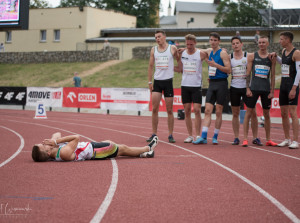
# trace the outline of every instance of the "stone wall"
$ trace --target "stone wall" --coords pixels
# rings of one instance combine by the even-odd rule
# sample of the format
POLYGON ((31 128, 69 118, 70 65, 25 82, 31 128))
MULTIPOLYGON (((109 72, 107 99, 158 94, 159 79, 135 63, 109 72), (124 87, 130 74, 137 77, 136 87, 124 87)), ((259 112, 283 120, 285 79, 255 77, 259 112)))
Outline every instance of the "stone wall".
POLYGON ((110 49, 103 50, 87 51, 63 51, 41 52, 0 52, 0 63, 15 64, 25 63, 23 64, 31 63, 43 63, 76 62, 93 62, 97 61, 118 60, 119 58, 119 49, 117 48, 110 47, 110 49))
MULTIPOLYGON (((148 47, 137 47, 133 48, 133 59, 149 59, 150 53, 152 47, 150 46, 148 47)), ((277 52, 277 54, 281 55, 282 48, 279 43, 273 43, 275 44, 270 44, 269 48, 269 52, 277 52)), ((254 44, 244 44, 243 49, 245 51, 250 52, 254 52, 258 50, 258 46, 254 44)), ((226 48, 228 53, 230 53, 232 52, 232 48, 230 44, 221 44, 220 47, 222 48, 226 48)), ((209 48, 209 47, 208 43, 207 45, 197 45, 197 48, 201 48, 204 49, 209 48)), ((292 44, 298 49, 300 49, 300 42, 297 42, 292 44)), ((178 48, 182 47, 186 47, 184 46, 178 46, 178 48)))

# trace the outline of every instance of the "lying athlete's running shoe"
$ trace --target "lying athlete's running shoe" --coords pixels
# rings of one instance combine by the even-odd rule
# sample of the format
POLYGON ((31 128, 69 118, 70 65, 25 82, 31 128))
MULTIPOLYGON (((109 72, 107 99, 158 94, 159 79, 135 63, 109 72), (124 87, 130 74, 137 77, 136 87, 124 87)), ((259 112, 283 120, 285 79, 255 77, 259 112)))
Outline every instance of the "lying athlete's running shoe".
POLYGON ((158 137, 156 136, 154 136, 152 140, 148 145, 149 147, 149 151, 154 151, 154 148, 157 146, 158 142, 158 137))
POLYGON ((153 151, 145 152, 141 154, 140 155, 141 158, 153 158, 154 156, 154 151, 152 150, 153 151))
POLYGON ((151 142, 156 135, 157 134, 153 134, 145 141, 147 142, 151 142))

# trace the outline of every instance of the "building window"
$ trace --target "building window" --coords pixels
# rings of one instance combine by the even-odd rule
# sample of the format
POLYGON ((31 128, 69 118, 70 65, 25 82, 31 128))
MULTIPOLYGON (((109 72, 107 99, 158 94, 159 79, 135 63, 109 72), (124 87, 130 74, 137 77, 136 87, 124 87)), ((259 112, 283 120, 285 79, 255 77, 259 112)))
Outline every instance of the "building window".
POLYGON ((60 41, 60 30, 54 30, 54 41, 60 41))
POLYGON ((40 33, 40 41, 42 42, 46 42, 46 30, 41 30, 40 33))
POLYGON ((6 42, 12 42, 12 32, 10 31, 6 31, 6 42))

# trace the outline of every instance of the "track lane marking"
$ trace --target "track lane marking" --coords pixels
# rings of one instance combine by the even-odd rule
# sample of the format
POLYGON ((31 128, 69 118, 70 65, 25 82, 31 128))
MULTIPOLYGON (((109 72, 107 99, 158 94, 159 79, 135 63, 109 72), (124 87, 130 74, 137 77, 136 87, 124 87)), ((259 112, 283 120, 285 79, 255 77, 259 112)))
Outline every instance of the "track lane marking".
MULTIPOLYGON (((230 168, 210 158, 198 153, 183 147, 160 140, 161 143, 164 143, 168 145, 173 146, 188 152, 196 155, 213 163, 222 168, 226 170, 234 175, 253 188, 261 194, 267 199, 294 223, 300 223, 300 219, 295 215, 275 198, 256 184, 237 172, 230 168)), ((87 127, 91 127, 108 130, 127 134, 132 135, 138 136, 143 138, 147 138, 147 137, 140 135, 112 129, 101 127, 88 125, 80 124, 77 123, 76 125, 86 126, 87 127)), ((17 122, 37 125, 46 126, 41 124, 24 122, 12 120, 6 120, 8 121, 17 122)), ((64 123, 66 124, 75 125, 75 123, 64 123)), ((102 211, 99 211, 101 207, 101 205, 96 214, 102 211)), ((54 121, 46 120, 52 122, 56 122, 58 121, 54 121)), ((102 218, 99 221, 92 221, 95 222, 100 222, 102 218)), ((52 127, 50 128, 54 128, 58 129, 56 127, 52 127)), ((102 217, 106 214, 104 212, 102 217)))
POLYGON ((0 164, 0 168, 1 167, 5 165, 15 158, 22 150, 24 147, 24 140, 22 136, 18 133, 11 129, 4 126, 0 126, 0 127, 12 132, 13 133, 17 135, 20 139, 21 143, 17 151, 10 157, 6 160, 0 164))

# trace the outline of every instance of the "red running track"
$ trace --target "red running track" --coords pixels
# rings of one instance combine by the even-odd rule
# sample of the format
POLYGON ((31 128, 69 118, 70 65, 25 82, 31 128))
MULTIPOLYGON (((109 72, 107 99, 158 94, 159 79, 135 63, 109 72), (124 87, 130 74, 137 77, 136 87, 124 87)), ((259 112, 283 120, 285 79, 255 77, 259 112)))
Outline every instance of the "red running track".
MULTIPOLYGON (((210 141, 205 145, 195 145, 182 143, 187 136, 184 120, 175 120, 174 136, 178 143, 170 145, 167 141, 167 118, 159 118, 159 143, 155 152, 155 158, 149 159, 120 157, 112 160, 56 163, 58 162, 34 163, 31 158, 31 149, 33 144, 51 136, 55 131, 59 131, 64 135, 76 133, 81 135, 83 141, 110 139, 115 142, 135 146, 142 146, 146 144, 145 140, 151 133, 151 117, 106 115, 56 112, 48 112, 46 120, 33 119, 35 111, 7 110, 1 109, 0 114, 0 137, 1 141, 0 158, 0 222, 199 222, 300 222, 300 150, 292 150, 276 147, 232 146, 233 133, 230 121, 224 121, 219 136, 219 145, 213 146, 210 141)), ((277 143, 283 139, 283 132, 280 124, 272 124, 271 136, 277 143)), ((264 129, 259 127, 259 134, 265 143, 264 129)), ((209 137, 212 136, 214 121, 209 130, 209 137)), ((242 139, 242 127, 240 133, 242 139)))

